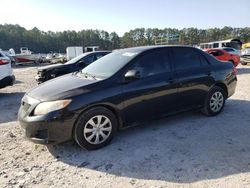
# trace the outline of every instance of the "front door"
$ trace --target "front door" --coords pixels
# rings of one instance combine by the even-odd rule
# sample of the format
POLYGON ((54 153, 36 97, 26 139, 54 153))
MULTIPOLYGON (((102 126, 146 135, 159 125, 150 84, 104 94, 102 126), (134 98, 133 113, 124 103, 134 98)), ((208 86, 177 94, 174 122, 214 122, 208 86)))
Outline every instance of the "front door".
POLYGON ((176 94, 177 94, 177 86, 175 82, 175 77, 172 71, 172 67, 171 62, 169 57, 169 53, 168 49, 160 49, 156 50, 145 53, 127 70, 135 70, 139 72, 140 78, 130 81, 123 85, 123 90, 124 104, 123 102, 124 109, 123 111, 125 118, 127 124, 139 121, 143 121, 157 117, 175 110, 175 106, 178 101, 176 94))

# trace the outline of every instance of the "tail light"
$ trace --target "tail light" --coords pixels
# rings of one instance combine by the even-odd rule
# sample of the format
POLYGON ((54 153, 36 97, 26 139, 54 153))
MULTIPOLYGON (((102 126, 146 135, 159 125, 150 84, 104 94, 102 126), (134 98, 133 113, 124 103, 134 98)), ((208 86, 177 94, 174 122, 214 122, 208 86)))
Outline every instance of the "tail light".
POLYGON ((0 65, 10 64, 9 63, 11 62, 8 60, 4 59, 0 59, 0 65))

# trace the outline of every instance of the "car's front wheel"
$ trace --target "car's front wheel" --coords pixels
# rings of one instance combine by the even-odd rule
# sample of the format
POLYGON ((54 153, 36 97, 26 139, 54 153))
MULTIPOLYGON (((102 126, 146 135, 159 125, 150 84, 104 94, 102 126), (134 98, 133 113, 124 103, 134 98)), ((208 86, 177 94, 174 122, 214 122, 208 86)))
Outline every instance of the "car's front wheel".
POLYGON ((74 133, 74 138, 78 145, 89 150, 97 149, 105 146, 110 143, 117 130, 117 120, 115 116, 111 111, 106 108, 102 107, 96 107, 85 112, 80 116, 75 126, 74 133))
POLYGON ((225 91, 220 87, 216 86, 214 86, 209 92, 205 101, 205 102, 204 106, 202 110, 203 113, 209 116, 214 116, 218 114, 222 111, 223 108, 225 103, 226 95, 225 91))

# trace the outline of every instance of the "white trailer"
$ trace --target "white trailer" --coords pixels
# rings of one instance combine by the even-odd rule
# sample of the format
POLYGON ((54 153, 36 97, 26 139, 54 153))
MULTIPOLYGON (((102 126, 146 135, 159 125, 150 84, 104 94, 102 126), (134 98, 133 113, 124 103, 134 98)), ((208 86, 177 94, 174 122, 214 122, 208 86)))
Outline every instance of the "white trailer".
POLYGON ((77 46, 73 46, 71 47, 67 47, 66 50, 66 55, 67 61, 68 61, 74 58, 75 57, 76 57, 82 54, 83 52, 83 47, 77 46))
POLYGON ((88 52, 95 51, 99 50, 99 46, 88 46, 86 47, 85 48, 85 52, 88 52))

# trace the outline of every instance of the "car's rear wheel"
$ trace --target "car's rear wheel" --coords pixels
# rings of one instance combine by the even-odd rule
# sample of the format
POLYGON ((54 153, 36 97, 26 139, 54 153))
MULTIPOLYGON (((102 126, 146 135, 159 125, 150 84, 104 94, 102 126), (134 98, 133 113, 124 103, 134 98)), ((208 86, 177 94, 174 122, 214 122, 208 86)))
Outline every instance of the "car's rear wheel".
POLYGON ((117 120, 115 116, 111 111, 106 108, 102 107, 96 107, 85 112, 80 116, 76 124, 74 131, 74 138, 78 145, 86 149, 91 150, 97 149, 105 146, 110 143, 117 130, 117 120))
POLYGON ((218 114, 222 111, 223 108, 225 103, 226 95, 225 91, 220 87, 216 86, 214 86, 209 92, 206 98, 204 106, 202 110, 203 113, 209 116, 214 116, 218 114))

